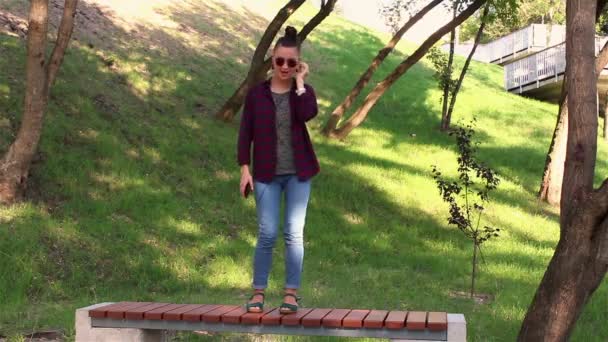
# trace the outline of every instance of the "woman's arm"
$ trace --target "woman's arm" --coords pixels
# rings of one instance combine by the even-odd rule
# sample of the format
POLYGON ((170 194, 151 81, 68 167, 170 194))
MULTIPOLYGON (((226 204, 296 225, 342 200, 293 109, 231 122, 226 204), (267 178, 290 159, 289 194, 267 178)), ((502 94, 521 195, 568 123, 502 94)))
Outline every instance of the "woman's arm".
POLYGON ((307 122, 313 118, 318 114, 318 108, 316 96, 313 88, 306 84, 303 86, 306 91, 302 94, 295 97, 297 98, 295 108, 295 115, 297 119, 303 122, 307 122))
POLYGON ((251 143, 253 139, 253 115, 252 111, 253 105, 251 91, 250 90, 246 98, 242 115, 237 146, 238 162, 241 167, 241 171, 240 192, 242 196, 247 197, 248 195, 248 187, 253 190, 253 180, 249 169, 249 165, 251 162, 251 143))
POLYGON ((316 116, 318 112, 317 102, 315 93, 312 87, 304 83, 305 79, 308 75, 310 70, 308 64, 301 61, 295 78, 297 90, 305 89, 304 93, 297 96, 295 108, 295 115, 297 119, 303 122, 307 122, 316 116))
POLYGON ((239 165, 249 165, 251 162, 251 143, 253 139, 253 116, 252 109, 253 105, 252 101, 251 89, 246 97, 244 107, 241 118, 240 128, 238 137, 237 148, 237 157, 239 165))

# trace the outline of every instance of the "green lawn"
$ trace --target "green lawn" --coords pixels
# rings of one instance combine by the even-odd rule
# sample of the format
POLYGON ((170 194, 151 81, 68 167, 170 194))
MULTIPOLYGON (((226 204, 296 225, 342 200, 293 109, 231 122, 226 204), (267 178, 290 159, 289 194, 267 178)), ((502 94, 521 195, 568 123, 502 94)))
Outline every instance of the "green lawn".
MULTIPOLYGON (((92 40, 80 39, 71 46, 54 88, 38 154, 29 179, 28 202, 0 209, 0 335, 12 336, 35 329, 62 328, 72 337, 74 309, 98 302, 128 300, 242 304, 248 297, 256 229, 254 202, 238 197, 239 174, 235 153, 237 124, 218 123, 210 117, 246 75, 247 62, 267 20, 253 12, 241 11, 213 1, 193 0, 183 6, 166 7, 159 15, 185 27, 138 25, 137 39, 110 19, 92 40)), ((455 228, 447 226, 447 207, 441 200, 430 173, 433 163, 454 177, 456 160, 454 140, 438 131, 440 105, 428 61, 418 64, 380 99, 365 123, 344 142, 327 140, 318 133, 329 113, 341 100, 388 37, 332 16, 305 42, 303 58, 311 63, 310 83, 315 86, 322 114, 308 125, 323 169, 314 182, 306 229, 306 251, 302 293, 304 306, 446 311, 466 314, 470 341, 513 341, 559 236, 558 215, 553 208, 537 202, 535 196, 557 111, 556 106, 505 93, 502 86, 503 75, 501 67, 474 63, 456 107, 454 121, 478 118, 479 157, 499 171, 502 181, 488 209, 487 223, 502 230, 501 237, 486 244, 477 289, 494 297, 491 303, 482 305, 450 296, 450 292, 468 290, 472 247, 455 228)), ((0 151, 4 151, 16 133, 22 109, 25 45, 19 38, 0 34, 0 151)), ((608 341, 608 282, 604 281, 581 315, 573 341, 608 341)), ((269 305, 279 305, 283 275, 283 247, 279 240, 268 298, 269 305)), ((414 46, 403 43, 377 72, 376 82, 393 69, 414 46)), ((608 173, 606 143, 599 142, 597 182, 608 173)), ((304 5, 291 22, 299 25, 316 11, 304 5)), ((26 1, 10 0, 8 9, 26 6, 26 1)), ((196 339, 193 335, 183 334, 180 339, 196 339)), ((215 336, 219 340, 241 336, 215 336)))

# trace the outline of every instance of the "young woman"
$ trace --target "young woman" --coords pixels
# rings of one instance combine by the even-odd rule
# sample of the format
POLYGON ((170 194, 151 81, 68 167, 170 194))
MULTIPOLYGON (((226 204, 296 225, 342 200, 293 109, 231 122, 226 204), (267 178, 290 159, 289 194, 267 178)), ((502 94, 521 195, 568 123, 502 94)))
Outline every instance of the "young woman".
POLYGON ((292 313, 298 310, 297 290, 300 286, 304 252, 303 243, 303 233, 308 202, 311 189, 311 178, 319 172, 319 165, 305 123, 317 115, 317 102, 313 87, 303 82, 309 73, 309 66, 300 60, 300 48, 295 27, 288 26, 283 37, 278 40, 273 50, 272 61, 273 74, 271 78, 253 87, 247 95, 242 116, 238 142, 238 161, 241 168, 240 193, 246 197, 250 190, 254 191, 259 229, 253 267, 253 286, 254 292, 246 306, 249 312, 262 312, 264 303, 264 295, 271 267, 273 250, 278 233, 281 202, 284 197, 285 215, 283 229, 285 245, 285 279, 283 304, 279 307, 282 313, 292 313), (250 171, 252 142, 253 146, 253 177, 250 171))

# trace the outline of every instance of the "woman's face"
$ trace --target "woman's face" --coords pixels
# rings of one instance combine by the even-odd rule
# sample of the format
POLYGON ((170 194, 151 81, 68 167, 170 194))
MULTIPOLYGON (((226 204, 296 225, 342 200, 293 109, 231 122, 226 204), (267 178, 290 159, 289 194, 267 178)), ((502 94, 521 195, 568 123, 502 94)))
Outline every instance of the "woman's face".
POLYGON ((279 79, 283 80, 287 80, 291 78, 295 75, 297 67, 299 64, 299 53, 297 48, 293 47, 286 47, 280 46, 274 51, 272 60, 274 69, 274 73, 279 79))

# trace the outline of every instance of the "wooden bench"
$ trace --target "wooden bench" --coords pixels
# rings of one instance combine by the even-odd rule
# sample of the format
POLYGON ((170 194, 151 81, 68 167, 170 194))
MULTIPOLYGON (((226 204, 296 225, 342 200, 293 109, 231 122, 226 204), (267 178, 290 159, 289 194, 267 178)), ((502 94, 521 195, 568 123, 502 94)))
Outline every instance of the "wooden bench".
POLYGON ((300 308, 296 314, 281 315, 277 308, 267 308, 261 313, 247 313, 243 306, 208 304, 184 304, 137 302, 120 302, 98 304, 76 310, 76 342, 131 341, 163 341, 163 331, 197 331, 295 335, 385 338, 396 341, 449 341, 466 342, 466 323, 463 314, 450 314, 442 312, 364 310, 309 308, 300 308))

